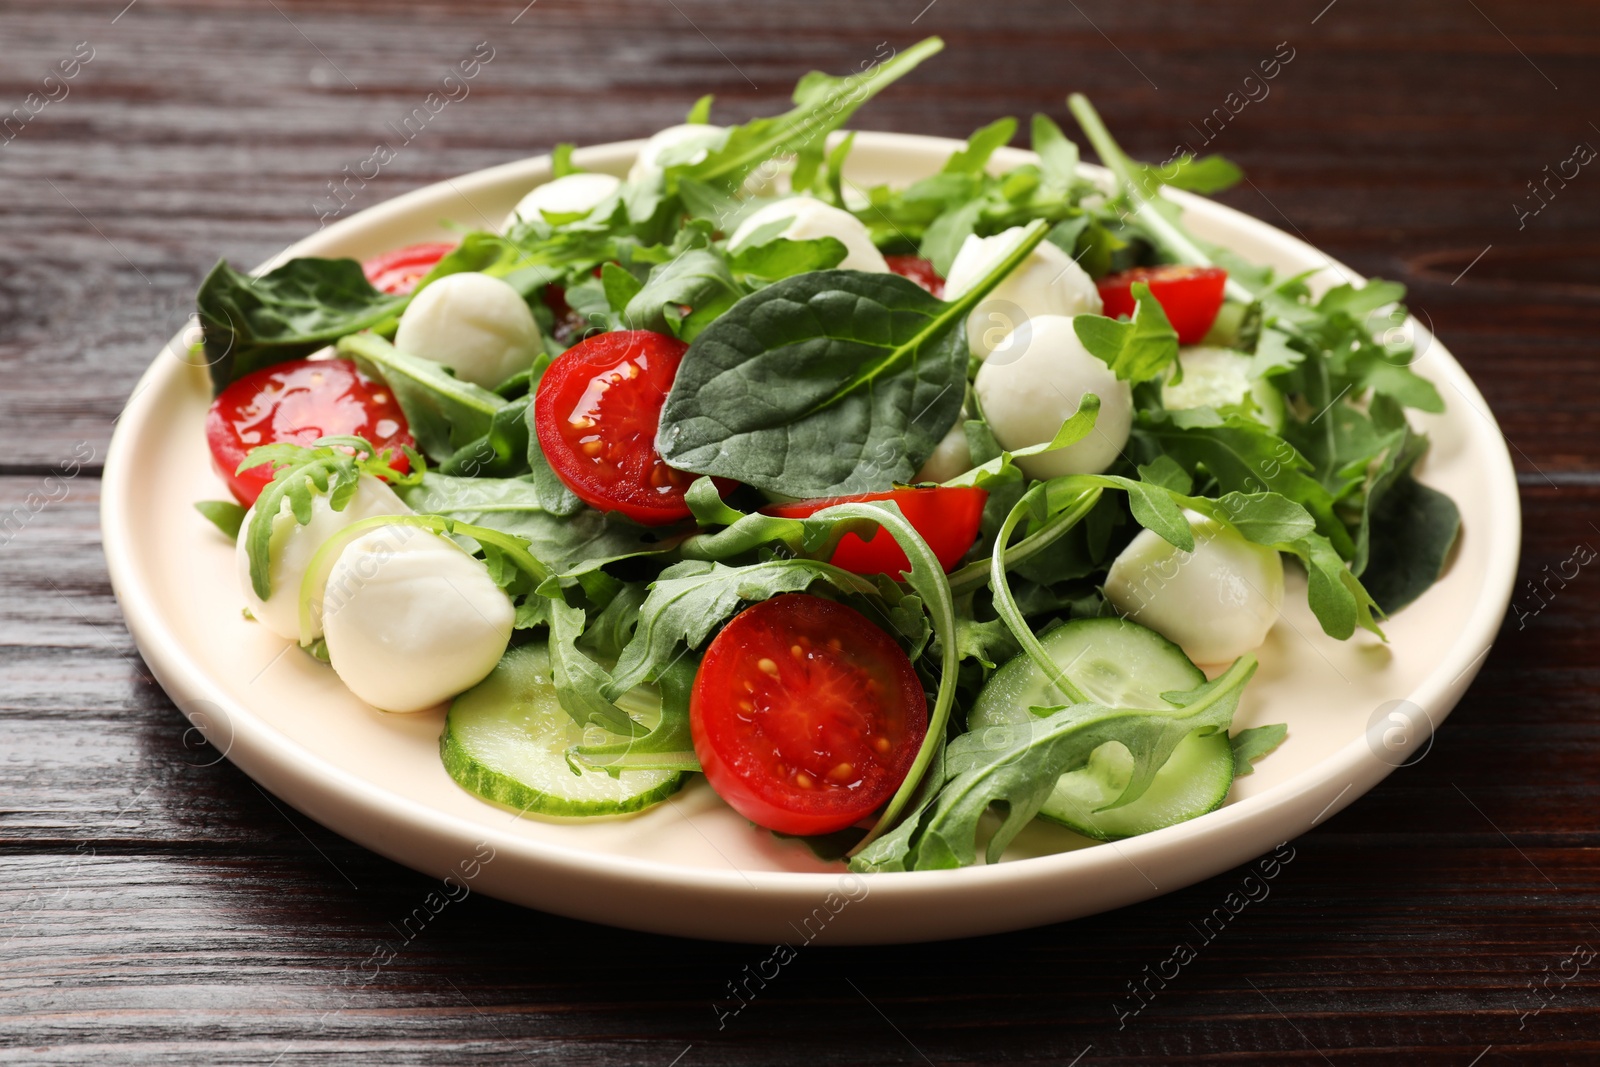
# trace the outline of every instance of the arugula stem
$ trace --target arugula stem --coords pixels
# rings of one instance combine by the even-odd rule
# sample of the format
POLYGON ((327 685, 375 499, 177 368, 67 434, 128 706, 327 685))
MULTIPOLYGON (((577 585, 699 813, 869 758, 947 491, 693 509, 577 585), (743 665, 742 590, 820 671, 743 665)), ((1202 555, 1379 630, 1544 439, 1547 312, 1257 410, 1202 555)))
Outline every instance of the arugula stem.
MULTIPOLYGON (((1024 618, 1009 587, 1004 553, 997 553, 990 559, 991 571, 990 582, 995 608, 1022 648, 1067 699, 1072 704, 1089 703, 1088 697, 1070 681, 1046 650, 1024 618)), ((1022 497, 1007 516, 997 536, 996 545, 1006 544, 1017 526, 1046 495, 1045 483, 1039 483, 1022 497)))
MULTIPOLYGON (((1020 541, 1004 550, 1003 566, 1008 569, 1025 561, 1053 543, 1072 529, 1096 505, 1103 490, 1096 488, 1086 493, 1078 502, 1062 510, 1020 541)), ((990 581, 993 556, 971 562, 951 573, 949 579, 953 594, 960 596, 979 588, 990 581)))
MULTIPOLYGON (((1068 107, 1104 164, 1116 178, 1121 192, 1133 207, 1133 213, 1162 246, 1162 250, 1179 263, 1197 266, 1214 266, 1213 262, 1182 229, 1162 214, 1154 201, 1160 195, 1159 186, 1152 190, 1148 180, 1142 183, 1135 178, 1132 161, 1121 149, 1088 99, 1079 92, 1068 96, 1068 107)), ((1253 301, 1253 295, 1230 276, 1225 284, 1228 298, 1247 304, 1253 301)))

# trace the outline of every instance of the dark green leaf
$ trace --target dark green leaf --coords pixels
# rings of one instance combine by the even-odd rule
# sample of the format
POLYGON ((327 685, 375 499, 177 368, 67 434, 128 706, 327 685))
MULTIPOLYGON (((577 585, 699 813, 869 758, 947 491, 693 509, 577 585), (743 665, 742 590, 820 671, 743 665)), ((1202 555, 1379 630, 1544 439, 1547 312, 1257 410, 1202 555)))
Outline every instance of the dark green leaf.
POLYGON ((349 259, 296 258, 258 278, 242 274, 220 261, 203 282, 196 298, 206 358, 215 392, 253 371, 284 361, 302 358, 353 332, 375 326, 399 314, 410 297, 382 294, 368 282, 359 262, 349 259))

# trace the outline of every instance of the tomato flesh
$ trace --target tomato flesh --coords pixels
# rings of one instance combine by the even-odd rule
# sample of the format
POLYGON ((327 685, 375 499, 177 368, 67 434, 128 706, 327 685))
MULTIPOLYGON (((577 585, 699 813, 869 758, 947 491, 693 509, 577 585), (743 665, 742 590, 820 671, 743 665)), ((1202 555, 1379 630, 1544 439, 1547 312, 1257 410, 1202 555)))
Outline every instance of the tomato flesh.
POLYGON ((404 415, 388 387, 361 374, 352 360, 297 360, 261 369, 232 383, 215 399, 206 417, 206 435, 215 469, 242 505, 251 506, 273 477, 270 466, 255 467, 240 473, 238 468, 252 448, 275 443, 309 444, 322 436, 349 435, 362 437, 378 449, 391 448, 398 454, 390 463, 399 472, 410 468, 399 447, 414 444, 404 415))
POLYGON ((904 254, 885 256, 889 270, 916 283, 937 298, 942 299, 944 295, 945 279, 939 275, 929 260, 915 255, 904 254))
MULTIPOLYGON (((697 476, 665 465, 654 445, 661 411, 687 346, 675 338, 650 331, 617 331, 596 335, 572 347, 552 362, 540 380, 535 399, 535 424, 540 445, 555 474, 584 502, 602 511, 615 511, 646 525, 663 525, 690 517, 683 495, 697 476)), ((734 484, 718 481, 725 494, 734 484)))
MULTIPOLYGON (((796 502, 763 508, 764 513, 791 518, 805 518, 829 506, 848 502, 890 500, 897 504, 905 517, 929 545, 946 572, 952 570, 971 547, 977 536, 988 491, 973 487, 925 487, 796 502)), ((869 542, 854 533, 844 535, 829 562, 853 573, 898 575, 910 569, 910 563, 904 551, 888 532, 880 530, 869 542)))
POLYGON ((1132 315, 1137 304, 1130 289, 1135 282, 1145 282, 1178 334, 1179 343, 1185 345, 1199 344, 1211 328, 1223 303, 1227 274, 1222 268, 1178 265, 1135 268, 1105 277, 1097 283, 1105 315, 1114 318, 1132 315))
POLYGON ((725 626, 706 650, 691 693, 690 718, 694 749, 712 788, 735 810, 757 824, 783 833, 813 835, 844 829, 874 812, 891 797, 908 773, 927 730, 927 697, 908 657, 889 635, 851 607, 808 594, 785 594, 748 607, 725 626))
POLYGON ((410 294, 420 280, 434 267, 443 256, 454 250, 455 244, 435 242, 410 245, 363 261, 363 270, 369 282, 380 291, 396 295, 410 294))

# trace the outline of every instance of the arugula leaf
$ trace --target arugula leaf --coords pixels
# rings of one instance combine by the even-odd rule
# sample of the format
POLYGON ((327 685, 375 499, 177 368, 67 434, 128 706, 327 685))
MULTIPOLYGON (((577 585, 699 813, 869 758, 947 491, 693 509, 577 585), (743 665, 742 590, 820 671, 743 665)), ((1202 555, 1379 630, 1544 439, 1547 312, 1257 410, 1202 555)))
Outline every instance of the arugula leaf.
POLYGON ((202 282, 197 299, 205 356, 214 389, 217 393, 239 378, 272 364, 305 357, 350 333, 375 326, 398 314, 410 298, 379 293, 367 280, 359 262, 351 259, 297 258, 259 277, 242 274, 221 260, 202 282))
POLYGON ((802 152, 822 143, 830 132, 844 125, 861 105, 943 48, 943 41, 932 36, 869 70, 840 78, 814 71, 802 77, 793 93, 794 109, 781 115, 757 119, 728 129, 724 138, 700 162, 667 167, 668 189, 676 178, 685 177, 731 189, 737 188, 760 164, 778 155, 802 152))
POLYGON ((1079 315, 1072 317, 1074 332, 1087 350, 1108 365, 1117 378, 1135 384, 1159 378, 1178 358, 1178 337, 1159 302, 1152 295, 1146 283, 1136 281, 1131 288, 1137 304, 1130 322, 1123 322, 1099 315, 1079 315))
POLYGON ((208 500, 195 502, 194 507, 204 517, 211 522, 226 536, 231 539, 236 539, 248 510, 234 501, 218 501, 208 500))
POLYGON ((1036 113, 1031 120, 1031 142, 1033 150, 1040 158, 1040 167, 1045 180, 1062 189, 1069 188, 1077 179, 1079 153, 1076 145, 1066 137, 1058 125, 1047 115, 1036 113))
POLYGON ((623 650, 603 694, 612 701, 633 687, 654 680, 680 653, 679 648, 699 649, 715 629, 744 603, 764 600, 785 592, 803 592, 819 581, 826 581, 842 592, 876 593, 874 582, 815 559, 774 559, 740 568, 690 559, 667 568, 651 585, 633 638, 623 650))
POLYGON ((707 94, 698 98, 687 114, 685 120, 685 125, 697 125, 708 124, 710 120, 710 113, 714 98, 713 94, 707 94))
POLYGON ((413 485, 397 487, 403 500, 415 511, 501 531, 524 540, 533 555, 563 578, 587 572, 619 559, 667 552, 682 538, 682 531, 671 528, 649 528, 585 507, 570 515, 555 514, 542 506, 540 489, 527 477, 510 479, 464 478, 428 473, 413 485))
POLYGON ((1142 165, 1137 172, 1148 189, 1163 185, 1207 195, 1226 190, 1239 182, 1243 177, 1243 172, 1236 164, 1220 155, 1198 157, 1185 152, 1162 167, 1142 165))
POLYGON ((833 270, 788 278, 742 299, 699 336, 685 355, 661 416, 656 445, 666 463, 679 469, 731 478, 770 491, 801 497, 842 495, 881 488, 911 477, 959 415, 965 392, 967 355, 963 324, 969 311, 1045 237, 1046 228, 1039 223, 989 277, 954 303, 943 303, 900 276, 833 270))
POLYGON ((1278 723, 1241 730, 1229 737, 1235 764, 1235 778, 1253 774, 1253 762, 1265 756, 1277 748, 1287 736, 1288 729, 1287 724, 1278 723))
POLYGON ((964 147, 952 153, 942 168, 943 172, 973 176, 982 174, 994 152, 1009 143, 1015 134, 1018 124, 1014 118, 1006 117, 997 120, 979 129, 969 136, 964 147))
POLYGON ((389 450, 375 451, 372 445, 360 437, 331 436, 318 439, 309 446, 281 442, 252 449, 238 472, 270 465, 274 470, 273 479, 256 499, 246 535, 246 549, 252 587, 262 601, 271 597, 270 549, 274 523, 286 501, 297 524, 306 526, 311 520, 314 497, 325 494, 332 511, 343 511, 358 488, 359 479, 364 473, 383 478, 399 489, 414 484, 423 477, 421 457, 408 451, 414 469, 409 473, 396 472, 389 462, 395 457, 389 450))
POLYGON ((633 721, 611 701, 602 695, 612 680, 607 671, 577 647, 577 641, 584 631, 587 620, 586 611, 553 597, 549 605, 549 651, 554 685, 560 705, 580 725, 599 725, 612 732, 628 736, 638 732, 633 721))
POLYGON ((635 710, 635 722, 653 711, 657 722, 645 735, 597 744, 582 743, 569 750, 569 763, 618 773, 630 769, 658 769, 696 771, 701 769, 693 745, 689 714, 689 702, 699 661, 693 656, 683 656, 663 669, 656 686, 660 693, 659 702, 647 708, 639 706, 645 702, 645 689, 636 689, 618 698, 619 703, 635 710))
POLYGON ((439 461, 446 460, 462 449, 490 435, 496 413, 510 404, 497 394, 457 378, 438 363, 402 352, 376 334, 361 333, 341 338, 336 348, 341 355, 357 360, 383 378, 402 408, 412 433, 425 454, 439 461))
POLYGON ((1128 785, 1111 808, 1136 801, 1185 736, 1198 731, 1227 731, 1246 683, 1256 670, 1255 658, 1246 655, 1219 677, 1188 693, 1164 695, 1178 707, 1167 710, 1113 709, 1090 703, 1077 703, 1008 730, 967 733, 951 741, 945 753, 946 780, 933 798, 890 835, 858 852, 851 867, 859 871, 951 869, 976 863, 980 821, 993 805, 1003 805, 1004 819, 987 844, 986 861, 992 864, 1048 798, 1061 775, 1085 766, 1096 747, 1115 741, 1125 746, 1133 757, 1133 771, 1128 785))
POLYGON ((495 411, 490 418, 489 428, 484 435, 462 446, 437 465, 441 474, 474 477, 513 477, 528 473, 529 436, 531 419, 532 394, 524 394, 495 411))
POLYGON ((724 255, 709 249, 692 249, 652 269, 649 278, 628 302, 622 317, 627 328, 670 332, 686 342, 692 342, 706 326, 734 306, 744 292, 734 280, 724 255), (686 314, 679 312, 679 304, 692 309, 686 314))

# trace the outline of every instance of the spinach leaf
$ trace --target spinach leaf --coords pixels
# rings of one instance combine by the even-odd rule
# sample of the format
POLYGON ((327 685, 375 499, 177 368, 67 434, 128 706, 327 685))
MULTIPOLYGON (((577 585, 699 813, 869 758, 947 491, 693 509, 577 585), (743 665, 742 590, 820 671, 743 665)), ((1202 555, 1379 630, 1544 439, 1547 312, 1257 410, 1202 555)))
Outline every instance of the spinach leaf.
POLYGON ((758 285, 769 284, 798 274, 833 269, 848 255, 845 246, 835 238, 825 237, 820 239, 802 240, 776 239, 757 246, 746 247, 732 257, 730 264, 733 273, 747 284, 758 285))
POLYGON ((1126 746, 1135 761, 1129 784, 1111 808, 1137 800, 1180 742, 1195 731, 1227 731, 1245 685, 1257 667, 1254 657, 1246 655, 1221 676, 1187 693, 1164 694, 1176 707, 1165 710, 1114 709, 1082 702, 1010 728, 967 733, 951 741, 945 753, 946 781, 926 805, 908 817, 896 831, 858 852, 851 866, 859 871, 951 869, 976 863, 980 821, 993 805, 1003 805, 1004 818, 987 845, 986 862, 997 862, 1003 850, 1040 809, 1062 774, 1084 767, 1095 748, 1114 741, 1126 746))
POLYGON ((337 352, 374 370, 388 385, 405 414, 412 434, 425 454, 441 462, 490 435, 495 415, 511 403, 493 392, 457 378, 439 363, 404 353, 376 334, 358 333, 340 339, 337 352))
POLYGON ((1045 237, 1046 227, 1036 223, 1027 237, 985 281, 953 303, 943 303, 900 276, 835 270, 809 273, 781 281, 739 301, 698 338, 685 355, 662 413, 657 445, 665 462, 679 469, 726 477, 788 496, 817 497, 879 489, 911 477, 959 415, 964 396, 967 355, 963 325, 969 311, 1045 237))
POLYGON ((1355 555, 1351 568, 1384 612, 1393 613, 1421 595, 1441 576, 1459 534, 1461 522, 1458 509, 1449 497, 1415 480, 1414 467, 1428 449, 1426 439, 1411 433, 1403 445, 1390 451, 1366 490, 1355 555))
POLYGON ((398 314, 410 297, 382 294, 368 282, 359 263, 350 259, 297 258, 257 278, 243 274, 220 261, 203 281, 196 298, 205 354, 215 393, 249 373, 274 364, 307 356, 351 333, 378 325, 398 314))

